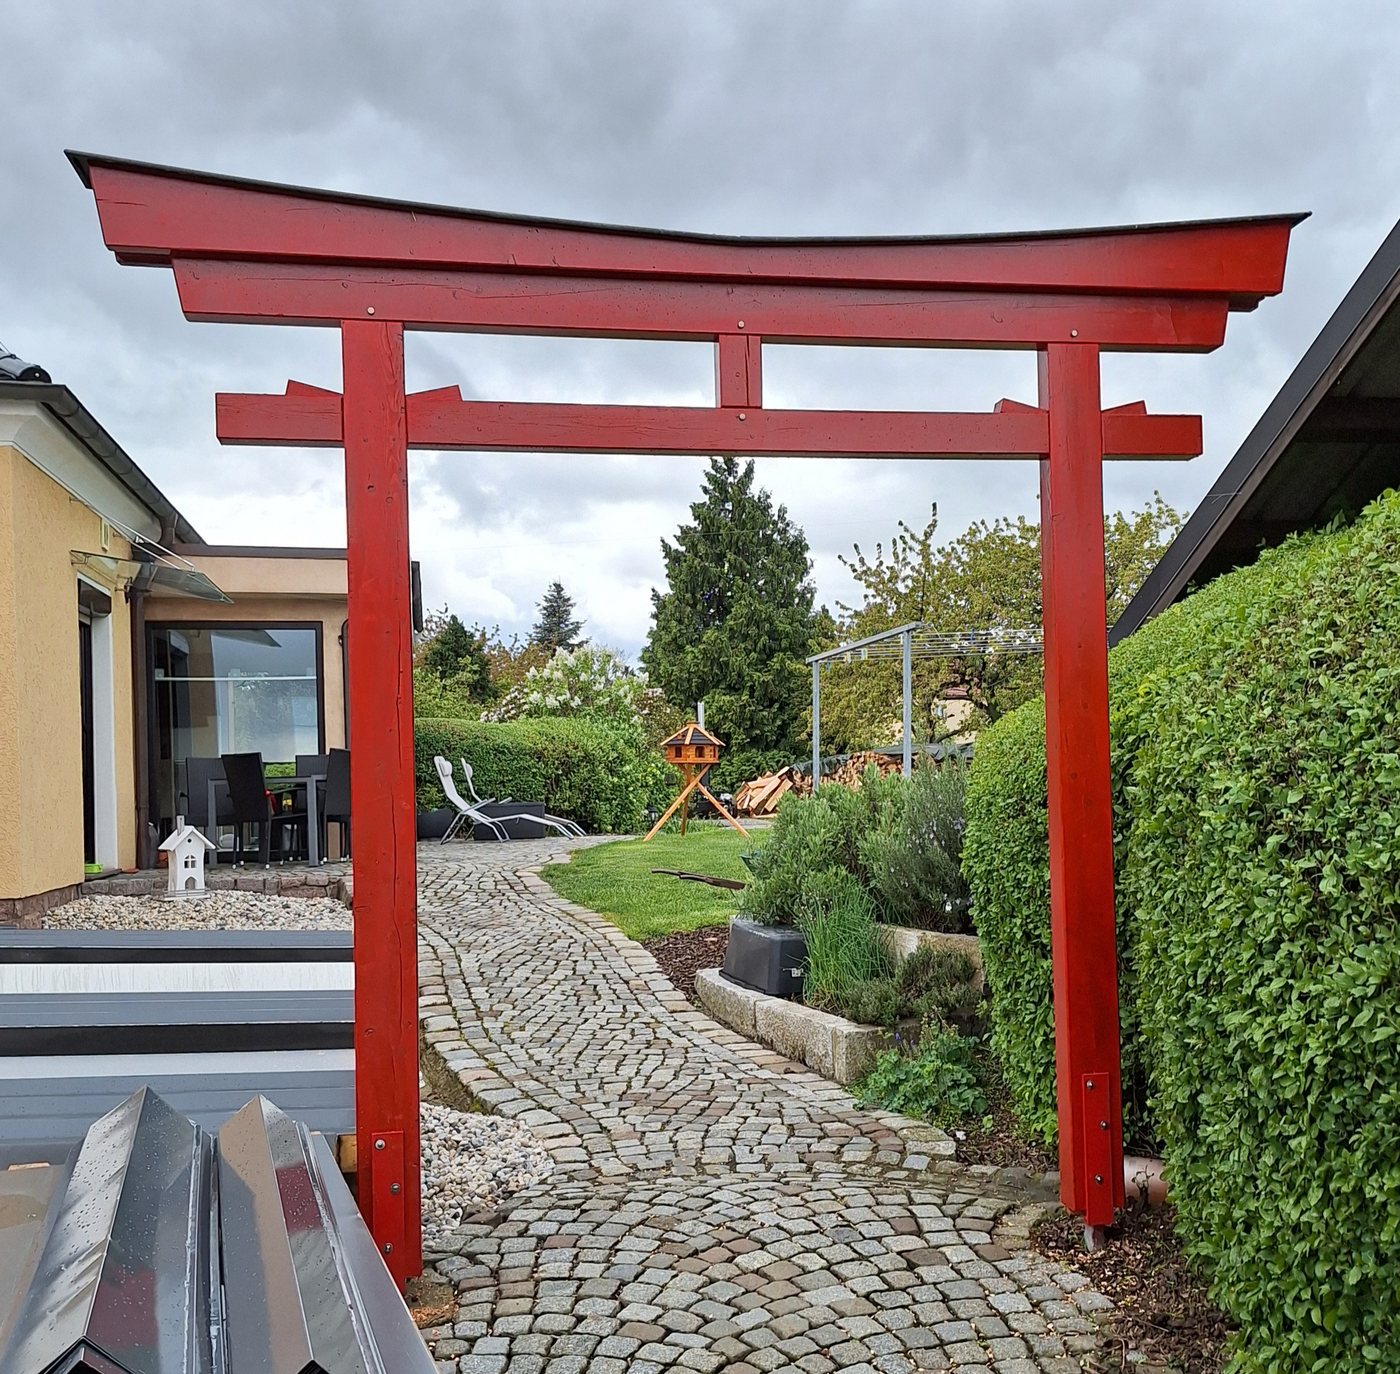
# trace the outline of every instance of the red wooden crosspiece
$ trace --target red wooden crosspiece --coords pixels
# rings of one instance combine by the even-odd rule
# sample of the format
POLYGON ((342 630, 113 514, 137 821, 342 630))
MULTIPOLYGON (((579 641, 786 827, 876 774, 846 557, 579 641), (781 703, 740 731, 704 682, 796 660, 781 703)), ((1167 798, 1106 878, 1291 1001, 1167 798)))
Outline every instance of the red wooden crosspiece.
POLYGON ((355 905, 357 1125, 361 1207, 398 1278, 420 1271, 414 838, 406 449, 1018 459, 1040 462, 1052 929, 1062 1200, 1095 1227, 1107 1224, 1124 1198, 1107 694, 1102 473, 1104 460, 1195 456, 1202 444, 1198 417, 1149 415, 1142 404, 1102 409, 1098 359, 1102 350, 1210 351, 1223 342, 1227 316, 1280 291, 1293 216, 1042 234, 887 240, 750 239, 678 234, 505 216, 281 186, 73 153, 70 158, 95 195, 105 242, 121 263, 168 267, 191 320, 338 327, 342 332, 344 396, 292 383, 284 395, 217 397, 216 428, 223 442, 344 447, 346 468, 355 905), (403 329, 710 340, 717 351, 714 407, 551 405, 463 400, 456 388, 404 396, 403 329), (1029 348, 1039 351, 1039 404, 1004 402, 990 414, 775 411, 762 406, 763 342, 1029 348))

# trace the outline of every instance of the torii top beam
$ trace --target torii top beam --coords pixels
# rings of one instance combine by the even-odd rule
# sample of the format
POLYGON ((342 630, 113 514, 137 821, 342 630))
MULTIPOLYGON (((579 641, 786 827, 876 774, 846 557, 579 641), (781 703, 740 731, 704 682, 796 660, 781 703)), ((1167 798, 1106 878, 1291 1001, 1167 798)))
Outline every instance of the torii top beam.
POLYGON ((378 294, 374 317, 412 325, 534 332, 709 337, 741 329, 772 339, 1028 346, 1075 340, 1109 348, 1210 349, 1222 342, 1225 311, 1250 309, 1281 290, 1288 236, 1303 214, 1023 234, 880 238, 753 238, 672 232, 513 216, 307 189, 72 152, 69 158, 96 198, 105 242, 123 264, 173 267, 181 279, 182 301, 193 318, 328 323, 366 312, 360 296, 378 294), (670 283, 660 323, 655 293, 642 302, 627 287, 670 283), (234 277, 264 285, 241 303, 228 298, 234 277), (1033 318, 998 323, 994 316, 1034 300, 1033 318), (599 296, 599 276, 617 284, 599 296), (569 299, 586 290, 593 300, 569 299))

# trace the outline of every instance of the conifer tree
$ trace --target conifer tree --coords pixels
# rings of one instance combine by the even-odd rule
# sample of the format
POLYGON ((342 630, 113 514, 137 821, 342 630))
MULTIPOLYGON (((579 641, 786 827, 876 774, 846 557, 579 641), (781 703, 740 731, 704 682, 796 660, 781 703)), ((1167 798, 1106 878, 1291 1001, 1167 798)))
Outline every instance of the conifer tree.
POLYGON ((755 488, 754 462, 727 458, 710 460, 699 501, 691 505, 691 522, 681 527, 673 543, 662 540, 667 590, 653 590, 653 623, 642 659, 651 680, 673 704, 688 712, 704 699, 708 726, 728 744, 728 753, 799 753, 807 691, 803 659, 811 650, 815 624, 808 544, 803 532, 763 488, 755 488))
POLYGON ((531 632, 530 643, 543 648, 551 655, 560 650, 572 651, 585 642, 579 637, 584 623, 575 617, 575 602, 566 593, 561 583, 556 580, 550 584, 537 607, 539 617, 531 632))

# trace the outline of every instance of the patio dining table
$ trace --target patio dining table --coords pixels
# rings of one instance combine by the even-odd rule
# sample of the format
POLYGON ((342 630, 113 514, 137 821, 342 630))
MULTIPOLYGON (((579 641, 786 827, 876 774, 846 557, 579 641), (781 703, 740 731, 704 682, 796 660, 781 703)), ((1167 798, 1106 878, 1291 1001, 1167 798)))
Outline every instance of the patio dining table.
MULTIPOLYGON (((303 787, 307 800, 307 860, 313 866, 321 864, 319 814, 320 792, 327 776, 323 773, 267 778, 268 791, 275 793, 303 787)), ((209 830, 205 831, 206 836, 217 848, 216 789, 220 785, 227 787, 226 780, 211 777, 208 784, 208 802, 206 814, 210 819, 209 830)))

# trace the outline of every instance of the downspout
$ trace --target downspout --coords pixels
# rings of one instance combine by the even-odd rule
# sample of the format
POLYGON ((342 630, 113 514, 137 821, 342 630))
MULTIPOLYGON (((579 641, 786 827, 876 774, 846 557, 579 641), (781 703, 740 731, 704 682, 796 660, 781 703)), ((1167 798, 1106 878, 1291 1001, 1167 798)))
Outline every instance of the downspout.
POLYGON ((342 694, 344 719, 343 724, 345 747, 348 748, 350 736, 350 703, 348 661, 348 643, 350 624, 348 617, 342 624, 339 636, 341 656, 342 694))
POLYGON ((155 865, 155 848, 150 831, 150 781, 149 686, 147 678, 146 591, 128 586, 126 595, 130 609, 133 727, 133 769, 135 804, 136 841, 135 845, 136 865, 139 869, 153 869, 155 865))

